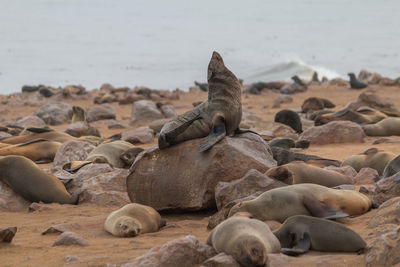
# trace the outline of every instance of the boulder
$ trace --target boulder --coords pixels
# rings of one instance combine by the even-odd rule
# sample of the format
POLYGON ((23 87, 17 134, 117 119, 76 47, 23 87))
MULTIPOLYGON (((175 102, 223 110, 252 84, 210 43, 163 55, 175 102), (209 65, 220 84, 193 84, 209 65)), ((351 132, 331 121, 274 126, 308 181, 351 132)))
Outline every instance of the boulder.
POLYGON ((289 95, 278 94, 280 95, 274 100, 272 108, 279 108, 281 104, 285 103, 289 103, 293 102, 293 98, 289 95))
POLYGON ((149 100, 140 100, 133 103, 131 115, 131 121, 132 123, 141 122, 148 122, 159 119, 164 118, 163 114, 158 110, 156 104, 153 102, 149 100))
POLYGON ((5 228, 0 228, 0 243, 11 243, 12 239, 14 238, 15 234, 17 231, 17 227, 3 227, 5 228))
POLYGON ((175 110, 173 106, 171 105, 162 105, 160 108, 163 114, 166 118, 172 118, 177 116, 178 115, 175 110))
POLYGON ((53 244, 53 246, 68 246, 72 245, 85 246, 87 245, 85 240, 79 235, 73 232, 63 232, 59 237, 53 244))
POLYGON ((385 224, 395 224, 400 225, 400 197, 395 197, 383 203, 377 210, 376 214, 371 219, 368 224, 368 228, 372 228, 385 224))
POLYGON ((62 102, 58 102, 54 103, 48 103, 40 107, 34 114, 40 118, 47 124, 53 125, 57 125, 65 123, 71 119, 73 111, 72 110, 72 105, 62 102))
POLYGON ((61 147, 58 149, 53 161, 54 170, 58 170, 59 169, 66 163, 74 161, 82 161, 86 159, 88 155, 95 147, 95 146, 85 141, 73 140, 72 141, 68 141, 63 143, 61 147))
POLYGON ((222 252, 213 257, 210 258, 204 262, 203 263, 200 267, 240 267, 240 265, 233 257, 222 252))
POLYGON ((88 122, 92 122, 101 120, 112 119, 116 120, 116 114, 114 110, 111 105, 107 104, 103 104, 101 105, 96 105, 88 109, 86 117, 88 122))
POLYGON ((365 259, 366 266, 394 266, 400 262, 400 226, 396 224, 384 224, 378 226, 372 230, 368 237, 368 242, 366 254, 365 259))
POLYGON ((154 132, 156 134, 160 132, 165 123, 169 122, 172 119, 168 118, 164 118, 166 119, 160 119, 153 121, 149 124, 149 128, 151 128, 154 132))
POLYGON ((352 167, 348 165, 344 166, 337 167, 332 165, 330 166, 324 167, 324 169, 329 170, 335 171, 347 176, 350 177, 355 178, 353 177, 357 176, 357 171, 352 167))
POLYGON ((11 134, 3 131, 0 131, 0 140, 3 139, 13 136, 11 134))
POLYGON ((300 136, 300 140, 309 140, 312 144, 321 145, 335 143, 360 143, 364 142, 365 133, 364 132, 360 125, 350 121, 333 121, 328 123, 321 126, 316 126, 309 128, 303 132, 300 136))
POLYGON ((373 184, 379 179, 379 175, 377 171, 374 169, 370 168, 366 167, 368 168, 362 168, 358 173, 353 179, 354 180, 354 184, 373 184))
POLYGON ((174 240, 168 242, 163 245, 154 247, 145 254, 135 259, 133 262, 122 265, 122 267, 150 266, 157 267, 195 266, 202 263, 209 258, 213 257, 217 254, 213 248, 213 247, 201 242, 193 235, 189 235, 184 237, 174 240))
POLYGON ((86 122, 82 121, 77 121, 79 122, 72 123, 69 125, 65 131, 67 133, 71 135, 71 136, 78 137, 78 138, 82 136, 96 136, 100 137, 100 133, 98 129, 90 125, 86 122))
POLYGON ((129 142, 133 144, 145 144, 153 142, 154 138, 154 131, 150 128, 147 126, 143 126, 145 127, 140 127, 134 130, 130 130, 122 132, 121 135, 121 140, 129 142))
POLYGON ((241 179, 235 180, 231 182, 218 182, 215 188, 215 197, 216 203, 218 210, 230 202, 234 200, 242 198, 253 194, 257 192, 263 192, 280 187, 288 185, 284 183, 270 178, 264 174, 254 169, 250 169, 241 179))
POLYGON ((92 203, 104 206, 105 205, 113 205, 122 206, 130 202, 126 192, 126 178, 129 172, 127 169, 115 168, 110 167, 108 164, 90 164, 83 167, 77 172, 74 174, 70 174, 65 171, 59 171, 54 173, 55 176, 62 179, 73 179, 65 186, 70 193, 79 195, 79 203, 92 203))
POLYGON ((380 180, 376 183, 375 195, 373 199, 373 202, 377 205, 379 205, 391 198, 395 197, 400 196, 400 172, 390 177, 385 178, 380 180))
POLYGON ((42 128, 46 127, 46 123, 39 117, 35 115, 28 115, 30 116, 26 116, 17 120, 13 125, 18 126, 24 128, 29 127, 33 127, 42 128))
POLYGON ((21 211, 25 210, 29 207, 30 203, 22 197, 13 191, 8 185, 1 181, 0 182, 0 210, 17 211, 21 211))
POLYGON ((252 168, 264 173, 269 168, 276 166, 276 162, 273 158, 268 144, 258 135, 251 133, 246 133, 232 137, 226 137, 208 151, 204 153, 198 152, 202 139, 194 139, 160 150, 156 147, 150 148, 138 156, 131 168, 131 172, 127 179, 128 193, 131 201, 151 206, 157 210, 178 210, 182 211, 199 210, 215 207, 214 189, 217 183, 221 181, 229 182, 244 176, 252 168))

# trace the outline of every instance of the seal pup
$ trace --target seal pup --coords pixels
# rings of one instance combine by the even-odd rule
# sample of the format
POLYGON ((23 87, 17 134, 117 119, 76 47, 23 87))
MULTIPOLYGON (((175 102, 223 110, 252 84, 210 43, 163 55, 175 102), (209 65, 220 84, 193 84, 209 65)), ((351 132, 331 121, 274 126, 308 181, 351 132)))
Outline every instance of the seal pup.
POLYGON ((334 108, 335 106, 330 100, 323 98, 313 97, 312 97, 305 99, 301 107, 303 113, 313 112, 315 111, 322 110, 325 108, 334 108))
POLYGON ((276 122, 278 122, 289 126, 298 133, 302 133, 302 125, 300 117, 297 113, 291 110, 284 109, 276 113, 274 120, 276 122))
POLYGON ((267 253, 279 253, 281 248, 279 240, 274 235, 266 224, 258 220, 240 216, 234 216, 222 222, 212 230, 207 239, 206 243, 214 248, 219 253, 223 252, 231 256, 243 266, 264 266, 266 263, 268 258, 267 253))
POLYGON ((271 146, 270 146, 273 156, 273 157, 277 162, 278 166, 289 163, 293 161, 296 161, 313 162, 313 164, 319 162, 321 166, 328 166, 332 165, 338 167, 340 166, 341 162, 339 161, 330 159, 322 158, 318 156, 299 153, 290 151, 290 150, 281 147, 271 146))
POLYGON ((353 184, 352 178, 344 175, 338 172, 324 169, 314 166, 305 163, 301 161, 296 161, 284 165, 271 168, 267 171, 265 173, 267 176, 283 182, 287 184, 296 184, 309 183, 321 185, 328 187, 332 187, 344 184, 353 184))
POLYGON ((358 155, 353 155, 347 158, 342 162, 342 167, 347 165, 352 167, 358 172, 363 168, 368 167, 376 170, 380 176, 382 174, 386 166, 390 161, 396 157, 396 155, 390 152, 380 151, 376 148, 371 148, 358 155))
POLYGON ((295 215, 306 215, 331 219, 336 218, 342 218, 351 215, 357 215, 365 213, 371 208, 372 202, 368 197, 354 190, 342 190, 332 189, 327 187, 314 184, 296 184, 269 190, 252 200, 244 201, 233 206, 229 212, 229 217, 240 211, 248 212, 255 218, 263 221, 270 220, 275 220, 282 223, 288 218, 295 215))
POLYGON ((0 156, 15 155, 24 156, 37 163, 45 163, 52 162, 58 149, 60 148, 62 144, 58 142, 50 141, 43 139, 37 139, 21 144, 15 145, 11 145, 1 148, 0 149, 0 156))
POLYGON ((156 210, 149 206, 143 205, 136 203, 130 203, 117 210, 112 212, 107 218, 104 224, 104 229, 108 232, 114 236, 121 237, 133 237, 145 233, 149 233, 158 231, 161 227, 165 226, 165 221, 161 219, 160 214, 156 210))
POLYGON ((366 247, 366 243, 357 233, 341 224, 329 220, 301 215, 297 215, 286 219, 283 224, 274 234, 279 240, 282 248, 280 252, 290 255, 296 255, 307 252, 309 250, 313 250, 327 252, 363 252, 366 247))
POLYGON ((71 123, 74 123, 80 121, 86 121, 86 113, 84 109, 78 106, 73 106, 72 108, 73 112, 72 119, 71 118, 71 123))
POLYGON ((348 73, 348 75, 350 79, 351 90, 352 89, 362 89, 367 87, 368 86, 367 84, 360 81, 355 77, 354 73, 348 73))
POLYGON ((363 129, 366 135, 371 136, 390 136, 394 135, 399 136, 400 134, 400 118, 386 118, 374 124, 366 125, 362 126, 363 129))
POLYGON ((199 151, 204 152, 223 139, 226 135, 233 136, 239 129, 242 114, 241 97, 241 86, 239 81, 233 73, 225 66, 222 58, 218 53, 214 51, 208 67, 208 81, 209 87, 208 100, 197 106, 193 109, 165 124, 161 130, 158 143, 160 149, 192 139, 205 137, 200 146, 199 151))
POLYGON ((0 156, 0 180, 10 186, 12 190, 28 201, 33 202, 55 203, 66 204, 77 204, 78 200, 78 196, 74 197, 69 194, 61 181, 53 175, 42 170, 32 161, 22 156, 0 156))

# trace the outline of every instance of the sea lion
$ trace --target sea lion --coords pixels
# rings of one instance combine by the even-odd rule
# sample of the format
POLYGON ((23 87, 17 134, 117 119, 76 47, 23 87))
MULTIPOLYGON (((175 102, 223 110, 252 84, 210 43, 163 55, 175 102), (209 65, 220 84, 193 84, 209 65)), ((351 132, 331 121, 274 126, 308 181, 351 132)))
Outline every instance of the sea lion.
POLYGON ((377 148, 371 148, 358 155, 353 155, 347 158, 342 162, 342 166, 348 165, 354 168, 358 172, 363 168, 368 167, 376 170, 380 176, 382 174, 386 166, 390 161, 396 157, 396 155, 390 152, 379 151, 377 148))
POLYGON ((55 131, 50 129, 40 128, 26 128, 30 131, 31 131, 35 132, 29 135, 17 136, 15 136, 6 138, 1 140, 2 143, 13 144, 19 144, 28 142, 37 139, 44 139, 61 143, 72 140, 76 140, 76 138, 68 134, 60 132, 55 131))
POLYGON ((15 155, 23 156, 28 158, 32 160, 32 161, 44 163, 45 162, 52 162, 58 149, 60 148, 62 144, 58 142, 50 141, 43 139, 37 139, 21 144, 15 145, 11 145, 1 148, 0 149, 0 156, 15 155))
POLYGON ((14 191, 28 201, 35 202, 53 203, 54 202, 62 204, 77 204, 78 198, 70 195, 65 188, 62 182, 53 175, 42 170, 32 161, 22 156, 0 156, 0 180, 8 185, 14 191))
POLYGON ((135 160, 137 155, 143 151, 144 151, 144 149, 139 147, 134 147, 127 150, 120 155, 121 160, 123 160, 124 161, 126 166, 131 166, 135 160))
POLYGON ((289 163, 293 161, 301 161, 308 162, 313 161, 313 164, 317 163, 315 162, 320 162, 320 164, 326 166, 333 165, 339 167, 341 163, 340 161, 330 159, 322 158, 318 156, 299 153, 290 151, 290 150, 280 147, 270 146, 273 156, 273 157, 277 162, 278 166, 289 163))
POLYGON ((286 149, 295 148, 302 148, 304 149, 309 147, 310 143, 310 141, 303 139, 305 140, 301 140, 295 141, 291 138, 281 138, 277 137, 268 142, 268 145, 271 147, 278 147, 286 149))
POLYGON ((140 234, 154 232, 158 231, 161 227, 165 225, 165 221, 161 219, 160 214, 156 210, 149 206, 142 205, 137 203, 130 203, 117 210, 112 212, 107 218, 104 224, 104 229, 111 234, 118 237, 132 237, 136 236, 140 234))
POLYGON ((341 224, 329 220, 301 215, 297 215, 286 219, 283 224, 274 234, 279 240, 282 248, 281 252, 285 254, 295 255, 307 252, 309 250, 313 250, 327 252, 363 252, 366 246, 365 241, 355 232, 341 224))
POLYGON ((271 168, 264 173, 269 177, 273 178, 288 184, 296 184, 309 183, 321 185, 328 187, 332 187, 344 184, 353 184, 352 178, 344 175, 338 172, 324 169, 307 164, 301 161, 296 161, 284 165, 271 168))
POLYGON ((348 107, 335 113, 325 114, 318 115, 315 119, 315 125, 317 126, 325 124, 331 121, 347 120, 352 121, 361 125, 368 124, 372 124, 380 121, 388 117, 385 114, 379 111, 369 107, 361 107, 355 111, 348 108, 348 107))
POLYGON ((325 108, 334 108, 335 106, 330 100, 323 98, 313 97, 312 97, 305 99, 301 107, 302 108, 302 112, 305 113, 321 110, 322 110, 325 108))
POLYGON ((71 121, 72 123, 80 121, 86 121, 86 113, 84 109, 78 106, 74 106, 72 107, 73 113, 71 121))
POLYGON ((258 220, 240 216, 234 216, 222 222, 212 230, 207 239, 207 244, 211 246, 219 253, 223 252, 231 256, 243 266, 263 266, 267 263, 268 253, 279 253, 281 248, 279 240, 274 235, 266 224, 258 220))
POLYGON ((229 217, 240 211, 246 211, 253 215, 253 217, 263 221, 270 220, 275 220, 282 223, 288 218, 295 215, 306 215, 325 218, 341 218, 350 215, 358 215, 367 212, 371 207, 371 200, 366 196, 354 190, 342 190, 332 189, 327 187, 314 184, 296 184, 283 187, 272 189, 263 193, 255 199, 241 202, 232 207, 229 213, 229 217))
POLYGON ((298 133, 302 133, 302 125, 300 117, 297 113, 291 110, 285 110, 287 109, 283 110, 282 110, 277 113, 276 114, 274 120, 276 122, 278 122, 289 126, 298 133))
POLYGON ((241 85, 235 75, 225 66, 222 58, 218 53, 214 51, 208 67, 208 81, 209 87, 208 100, 197 106, 193 109, 165 124, 161 130, 158 142, 159 148, 163 149, 167 147, 187 140, 206 137, 201 143, 199 151, 204 152, 220 141, 227 135, 232 136, 238 130, 242 115, 241 96, 241 85))
POLYGON ((367 87, 368 86, 367 84, 360 81, 355 77, 354 73, 348 73, 349 78, 350 76, 350 81, 351 89, 362 89, 367 87))
POLYGON ((399 136, 400 134, 400 118, 386 118, 374 124, 366 125, 362 126, 363 129, 366 135, 371 136, 388 136, 395 135, 399 136))
POLYGON ((386 178, 391 176, 394 175, 400 171, 400 156, 397 156, 388 163, 385 167, 383 171, 381 179, 382 178, 386 178))
POLYGON ((311 81, 316 83, 320 83, 318 76, 318 74, 315 70, 314 73, 313 73, 311 81))

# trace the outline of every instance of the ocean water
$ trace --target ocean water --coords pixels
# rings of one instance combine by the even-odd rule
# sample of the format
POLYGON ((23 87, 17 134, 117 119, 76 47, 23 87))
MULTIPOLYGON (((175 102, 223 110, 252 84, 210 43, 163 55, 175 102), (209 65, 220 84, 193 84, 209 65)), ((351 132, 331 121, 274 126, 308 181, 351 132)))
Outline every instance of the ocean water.
POLYGON ((348 71, 357 73, 363 68, 393 78, 400 77, 400 0, 282 0, 278 1, 262 0, 247 1, 217 0, 190 1, 184 0, 153 1, 125 0, 0 0, 0 94, 20 91, 22 85, 44 84, 57 87, 69 84, 81 84, 90 89, 97 88, 103 83, 108 82, 116 86, 128 86, 143 85, 153 88, 187 90, 194 80, 206 82, 208 62, 214 49, 221 53, 227 66, 240 78, 247 82, 289 79, 295 73, 308 80, 316 69, 321 76, 346 78, 348 71))

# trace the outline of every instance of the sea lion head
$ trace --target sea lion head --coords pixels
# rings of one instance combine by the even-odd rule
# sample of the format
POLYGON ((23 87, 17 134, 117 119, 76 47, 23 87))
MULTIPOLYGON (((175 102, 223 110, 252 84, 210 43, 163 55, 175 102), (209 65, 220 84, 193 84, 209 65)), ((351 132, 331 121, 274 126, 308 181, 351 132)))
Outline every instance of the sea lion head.
POLYGON ((250 236, 246 236, 241 238, 241 242, 238 243, 234 254, 238 253, 237 254, 235 258, 244 266, 265 266, 267 259, 267 253, 266 249, 264 245, 257 237, 250 236))
POLYGON ((141 231, 141 225, 138 221, 131 217, 126 216, 122 216, 116 221, 116 225, 118 232, 118 236, 125 237, 133 237, 139 235, 141 231))
POLYGON ((218 52, 214 51, 211 59, 208 66, 208 80, 212 79, 215 75, 224 72, 226 69, 224 62, 221 56, 218 52))
POLYGON ((145 149, 138 147, 134 147, 129 149, 123 153, 121 154, 120 158, 127 166, 131 166, 135 160, 137 155, 143 151, 145 149))
POLYGON ((106 163, 110 164, 109 163, 106 157, 99 155, 97 155, 93 157, 92 156, 91 161, 94 163, 106 163))

